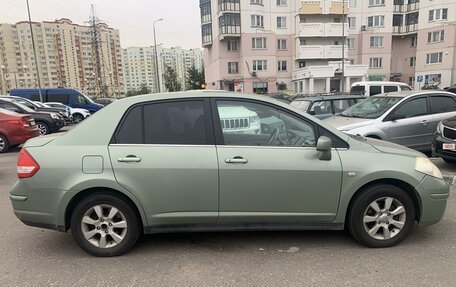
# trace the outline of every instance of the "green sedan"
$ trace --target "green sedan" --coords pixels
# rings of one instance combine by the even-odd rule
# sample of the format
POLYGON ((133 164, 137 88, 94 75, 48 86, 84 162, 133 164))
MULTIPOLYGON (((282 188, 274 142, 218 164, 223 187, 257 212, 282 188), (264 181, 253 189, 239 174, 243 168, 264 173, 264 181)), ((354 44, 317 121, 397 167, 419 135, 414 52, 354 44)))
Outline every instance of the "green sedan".
POLYGON ((77 244, 88 253, 97 256, 117 256, 133 247, 141 234, 192 231, 281 230, 340 230, 347 228, 358 242, 370 247, 389 247, 401 242, 410 232, 416 221, 420 227, 437 223, 443 216, 450 190, 438 169, 421 153, 392 143, 345 134, 309 115, 284 103, 262 96, 246 95, 213 91, 193 91, 187 92, 138 96, 116 101, 95 114, 65 134, 39 137, 28 141, 19 154, 17 170, 19 177, 9 194, 15 214, 24 224, 66 232, 70 229, 77 244))

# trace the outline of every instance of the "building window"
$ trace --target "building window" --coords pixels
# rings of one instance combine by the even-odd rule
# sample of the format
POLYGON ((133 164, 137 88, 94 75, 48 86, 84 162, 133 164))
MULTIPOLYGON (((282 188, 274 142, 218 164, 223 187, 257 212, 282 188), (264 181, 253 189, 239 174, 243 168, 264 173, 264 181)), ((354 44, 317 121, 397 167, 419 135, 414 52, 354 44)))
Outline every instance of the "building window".
POLYGON ((379 69, 377 68, 382 68, 382 58, 370 58, 369 65, 370 68, 379 69))
POLYGON ((432 53, 426 54, 426 64, 431 64, 442 63, 443 52, 439 52, 437 53, 432 53))
POLYGON ((357 1, 355 0, 349 0, 349 7, 352 8, 356 7, 357 1))
POLYGON ((374 6, 385 5, 385 0, 369 0, 369 6, 374 6))
POLYGON ((267 69, 267 60, 253 60, 253 71, 266 71, 267 69))
POLYGON ((413 76, 409 77, 408 85, 409 84, 412 88, 414 86, 415 82, 415 78, 416 77, 413 76))
POLYGON ((444 40, 444 30, 440 30, 440 31, 429 32, 428 35, 428 43, 443 42, 444 40))
POLYGON ((212 41, 212 27, 211 23, 203 25, 202 26, 202 40, 203 44, 206 43, 211 43, 212 41))
POLYGON ((370 47, 373 48, 379 48, 383 47, 383 37, 381 36, 372 36, 374 37, 370 37, 370 47))
POLYGON ((238 62, 228 62, 228 73, 231 74, 237 74, 239 72, 238 67, 238 62))
POLYGON ((260 15, 251 15, 251 27, 256 27, 263 28, 264 26, 264 17, 260 15))
POLYGON ((411 47, 417 47, 417 37, 416 36, 412 36, 411 39, 411 47))
POLYGON ((383 16, 372 16, 368 17, 368 27, 384 27, 384 20, 385 16, 381 15, 383 16))
POLYGON ((240 14, 236 13, 223 13, 223 15, 219 17, 219 24, 220 34, 240 34, 241 30, 240 21, 240 14))
POLYGON ((278 71, 287 71, 287 61, 283 60, 279 61, 278 62, 278 71))
POLYGON ((238 51, 238 41, 236 40, 228 40, 227 43, 227 50, 230 51, 238 51))
POLYGON ((424 80, 424 84, 428 84, 441 83, 441 74, 428 74, 430 75, 425 75, 424 80))
POLYGON ((256 37, 252 38, 252 49, 266 49, 266 38, 264 37, 256 37))
POLYGON ((253 82, 252 85, 254 94, 255 93, 263 94, 268 92, 268 83, 266 82, 253 82))
POLYGON ((438 9, 430 10, 429 13, 429 21, 447 20, 448 14, 448 9, 446 8, 440 8, 442 9, 438 9))
POLYGON ((287 43, 286 39, 278 39, 277 42, 277 50, 287 50, 287 43))
POLYGON ((287 6, 287 1, 285 0, 277 0, 276 3, 277 6, 287 6))
POLYGON ((351 29, 355 29, 356 25, 356 17, 348 17, 348 22, 350 30, 351 29))
POLYGON ((347 43, 348 49, 355 49, 355 39, 353 38, 347 38, 347 43))
POLYGON ((416 57, 410 57, 410 65, 409 63, 410 67, 415 67, 416 65, 416 57))
POLYGON ((219 10, 222 11, 240 11, 240 0, 223 0, 219 1, 219 10))
POLYGON ((211 4, 209 0, 208 2, 200 5, 201 23, 211 22, 211 4))
POLYGON ((281 17, 277 17, 277 28, 286 28, 286 17, 280 16, 281 17))
POLYGON ((263 0, 250 0, 251 5, 252 4, 263 5, 263 0))

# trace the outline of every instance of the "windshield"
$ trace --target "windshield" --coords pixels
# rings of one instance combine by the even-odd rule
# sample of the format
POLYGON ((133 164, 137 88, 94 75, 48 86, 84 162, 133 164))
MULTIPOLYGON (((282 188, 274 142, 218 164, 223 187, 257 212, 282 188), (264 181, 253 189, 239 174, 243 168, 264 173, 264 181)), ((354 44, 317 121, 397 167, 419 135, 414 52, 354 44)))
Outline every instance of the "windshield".
POLYGON ((380 117, 382 115, 394 105, 402 99, 404 99, 400 97, 372 97, 356 104, 344 111, 341 115, 347 117, 373 119, 380 117))
POLYGON ((365 93, 365 87, 364 85, 360 85, 358 86, 353 86, 350 91, 350 94, 355 95, 364 95, 365 93))
POLYGON ((303 100, 298 100, 290 103, 290 105, 304 112, 307 112, 309 105, 310 107, 311 101, 303 100))

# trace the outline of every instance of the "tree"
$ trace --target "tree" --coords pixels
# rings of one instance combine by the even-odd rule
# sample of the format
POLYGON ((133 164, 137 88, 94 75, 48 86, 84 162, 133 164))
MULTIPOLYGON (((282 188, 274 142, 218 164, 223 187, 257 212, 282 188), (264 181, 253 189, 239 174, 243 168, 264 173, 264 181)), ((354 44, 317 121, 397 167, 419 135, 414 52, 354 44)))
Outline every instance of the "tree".
POLYGON ((189 90, 204 89, 203 85, 205 81, 204 69, 201 69, 201 72, 197 70, 196 66, 194 64, 187 72, 186 85, 186 89, 189 90))
POLYGON ((129 97, 133 96, 138 95, 148 94, 151 93, 151 89, 148 87, 146 83, 142 83, 139 89, 137 90, 131 90, 127 91, 126 96, 129 97))
POLYGON ((165 72, 163 76, 166 89, 170 92, 181 91, 181 84, 178 78, 176 70, 170 66, 166 66, 165 72))

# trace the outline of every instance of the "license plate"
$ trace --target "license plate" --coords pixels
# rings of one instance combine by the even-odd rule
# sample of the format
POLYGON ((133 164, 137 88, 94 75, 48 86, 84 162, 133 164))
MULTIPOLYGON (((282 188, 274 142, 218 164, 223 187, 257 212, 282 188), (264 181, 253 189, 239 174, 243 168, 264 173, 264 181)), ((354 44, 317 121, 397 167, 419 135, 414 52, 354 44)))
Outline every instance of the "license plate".
POLYGON ((443 143, 443 150, 455 150, 456 148, 456 144, 452 143, 443 143))
POLYGON ((36 125, 35 120, 30 120, 29 122, 30 126, 35 126, 36 125))

